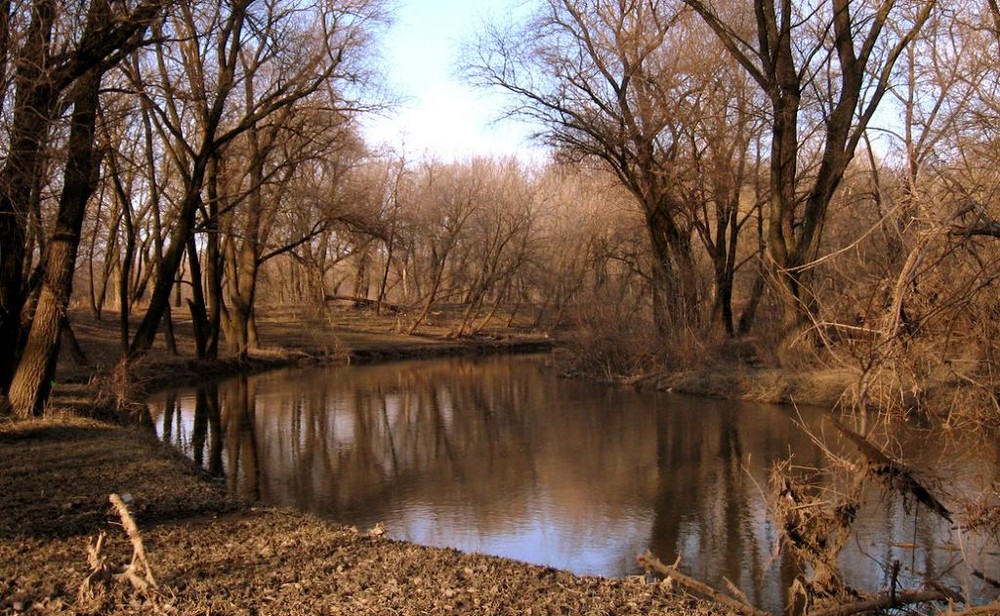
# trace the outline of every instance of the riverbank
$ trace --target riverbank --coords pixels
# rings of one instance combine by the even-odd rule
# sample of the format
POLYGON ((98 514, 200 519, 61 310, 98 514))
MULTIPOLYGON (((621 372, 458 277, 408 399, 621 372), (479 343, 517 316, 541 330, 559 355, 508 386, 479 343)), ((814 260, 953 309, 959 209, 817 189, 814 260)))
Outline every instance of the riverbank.
MULTIPOLYGON (((378 529, 351 529, 299 513, 258 507, 229 497, 222 486, 144 429, 85 417, 108 417, 113 393, 135 402, 145 391, 194 379, 305 362, 356 361, 536 348, 549 343, 518 331, 495 331, 478 340, 449 341, 442 331, 429 331, 419 338, 399 336, 344 312, 334 321, 280 317, 261 321, 260 334, 266 349, 246 362, 204 362, 172 357, 159 347, 125 377, 114 377, 118 335, 113 324, 77 318, 73 323, 88 365, 77 364, 67 352, 62 360, 53 405, 44 419, 0 425, 0 612, 135 614, 156 611, 168 613, 345 613, 605 613, 728 614, 727 608, 682 595, 638 577, 616 580, 581 576, 493 557, 422 547, 386 539, 378 529), (77 599, 78 589, 92 571, 85 544, 103 530, 109 536, 92 561, 125 568, 135 551, 107 499, 112 492, 127 498, 158 590, 141 593, 122 581, 105 588, 95 583, 89 597, 77 599)), ((176 333, 182 353, 189 353, 190 338, 182 323, 176 333)))

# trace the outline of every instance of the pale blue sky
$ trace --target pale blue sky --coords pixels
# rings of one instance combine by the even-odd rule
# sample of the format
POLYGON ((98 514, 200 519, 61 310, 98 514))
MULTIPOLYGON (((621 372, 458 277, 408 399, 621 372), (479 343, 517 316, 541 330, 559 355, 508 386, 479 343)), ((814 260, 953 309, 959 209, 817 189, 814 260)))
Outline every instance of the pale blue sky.
POLYGON ((503 155, 516 154, 533 158, 539 155, 526 140, 530 130, 522 124, 509 120, 492 123, 502 113, 503 101, 499 93, 473 88, 463 83, 457 68, 462 46, 471 41, 487 19, 503 19, 526 4, 524 0, 396 0, 393 25, 382 38, 381 50, 390 91, 402 101, 389 118, 375 118, 368 120, 365 135, 373 145, 380 143, 405 151, 409 156, 416 157, 428 154, 441 160, 463 159, 475 155, 503 155))

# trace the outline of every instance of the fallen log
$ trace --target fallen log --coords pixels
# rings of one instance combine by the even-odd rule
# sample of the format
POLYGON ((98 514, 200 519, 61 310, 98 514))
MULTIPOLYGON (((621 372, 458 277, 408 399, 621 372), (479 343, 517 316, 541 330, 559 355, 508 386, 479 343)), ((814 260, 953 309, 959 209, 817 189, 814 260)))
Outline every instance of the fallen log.
POLYGON ((942 518, 951 523, 953 519, 950 511, 921 484, 916 478, 916 473, 909 467, 903 463, 892 458, 865 437, 849 429, 838 420, 831 417, 834 426, 850 441, 855 445, 863 457, 867 459, 871 471, 885 483, 889 488, 905 494, 910 494, 920 503, 942 518))
POLYGON ((381 302, 375 299, 371 299, 357 296, 337 295, 326 295, 324 299, 326 302, 341 301, 349 302, 353 303, 355 307, 359 308, 363 307, 368 308, 385 309, 392 313, 397 313, 404 312, 408 309, 404 306, 387 302, 381 302))
POLYGON ((952 593, 939 590, 928 590, 924 591, 911 590, 887 593, 875 598, 816 610, 808 612, 808 616, 852 616, 856 614, 887 610, 915 604, 937 601, 950 601, 953 597, 952 593))

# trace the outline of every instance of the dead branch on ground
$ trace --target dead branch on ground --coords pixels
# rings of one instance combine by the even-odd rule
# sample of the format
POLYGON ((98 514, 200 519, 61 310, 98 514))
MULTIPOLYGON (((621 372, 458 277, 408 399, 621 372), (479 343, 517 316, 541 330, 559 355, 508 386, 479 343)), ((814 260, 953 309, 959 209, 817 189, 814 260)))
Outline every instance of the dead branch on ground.
POLYGON ((133 590, 150 596, 158 592, 158 586, 147 559, 141 536, 135 523, 127 507, 119 495, 111 494, 109 498, 132 545, 133 551, 131 562, 127 566, 117 567, 108 562, 108 558, 102 553, 107 534, 101 530, 96 540, 87 544, 88 562, 92 570, 82 583, 78 591, 78 603, 91 603, 98 599, 105 590, 120 582, 128 582, 133 590))
POLYGON ((637 557, 639 564, 648 570, 652 570, 661 575, 666 579, 676 583, 685 588, 707 598, 727 606, 746 616, 769 616, 768 612, 760 610, 746 603, 745 597, 738 599, 717 590, 682 573, 678 569, 680 558, 672 565, 666 565, 651 553, 649 551, 637 557))
POLYGON ((849 616, 893 609, 916 604, 931 602, 953 600, 953 594, 943 590, 901 590, 896 592, 886 593, 874 598, 808 612, 808 616, 849 616))

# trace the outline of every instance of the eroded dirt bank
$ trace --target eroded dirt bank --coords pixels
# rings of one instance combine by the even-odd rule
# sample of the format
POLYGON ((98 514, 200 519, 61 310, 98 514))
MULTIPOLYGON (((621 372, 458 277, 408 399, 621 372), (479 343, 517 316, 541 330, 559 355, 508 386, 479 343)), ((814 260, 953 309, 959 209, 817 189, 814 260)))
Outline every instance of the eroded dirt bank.
MULTIPOLYGON (((78 417, 105 401, 114 381, 89 378, 97 370, 110 371, 116 354, 113 330, 104 324, 80 322, 76 330, 90 362, 88 366, 64 365, 55 405, 44 420, 0 424, 0 608, 1 612, 130 614, 161 613, 385 614, 456 613, 729 614, 725 607, 673 593, 663 585, 634 578, 615 580, 580 576, 499 558, 417 546, 385 539, 377 529, 352 529, 296 512, 254 507, 226 496, 224 488, 142 428, 78 417), (87 600, 77 599, 80 586, 90 572, 86 544, 104 530, 108 536, 98 556, 112 569, 128 565, 134 550, 107 500, 110 493, 123 494, 134 516, 158 591, 138 594, 123 582, 106 589, 97 583, 87 600)), ((262 324, 262 339, 273 348, 247 364, 206 364, 167 357, 161 350, 140 365, 139 372, 131 374, 131 394, 213 372, 217 375, 320 359, 401 357, 476 351, 434 335, 416 341, 341 323, 336 327, 305 326, 280 320, 262 324)), ((524 337, 483 340, 489 346, 538 343, 524 337)))

